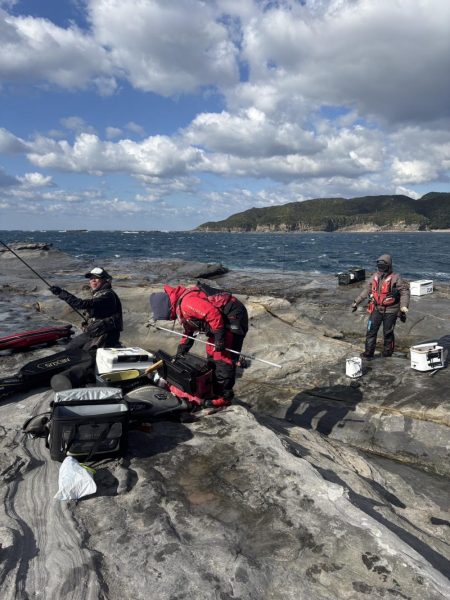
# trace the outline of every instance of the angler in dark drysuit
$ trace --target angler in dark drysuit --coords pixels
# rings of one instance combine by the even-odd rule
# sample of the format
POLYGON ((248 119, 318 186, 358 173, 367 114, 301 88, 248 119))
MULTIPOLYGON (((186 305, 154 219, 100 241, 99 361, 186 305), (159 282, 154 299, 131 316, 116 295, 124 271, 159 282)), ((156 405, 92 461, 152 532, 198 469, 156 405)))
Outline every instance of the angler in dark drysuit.
POLYGON ((55 376, 52 380, 52 389, 67 389, 84 384, 89 371, 95 364, 95 358, 97 347, 115 347, 120 346, 120 333, 123 328, 122 308, 120 300, 116 293, 112 290, 111 283, 112 278, 103 268, 95 267, 84 276, 89 279, 89 284, 92 294, 92 298, 82 299, 57 286, 51 286, 50 291, 75 309, 86 311, 88 318, 84 328, 84 332, 72 339, 66 347, 67 352, 82 350, 88 358, 83 363, 72 368, 68 371, 55 376))
MULTIPOLYGON (((173 287, 165 284, 163 292, 159 292, 151 295, 150 302, 155 320, 179 320, 187 337, 201 332, 206 333, 209 342, 215 345, 206 345, 206 351, 210 359, 215 364, 214 375, 214 386, 218 399, 211 401, 214 406, 226 405, 230 404, 234 396, 233 388, 236 376, 236 366, 239 359, 239 354, 230 353, 225 348, 240 352, 248 329, 248 317, 246 308, 241 302, 229 293, 206 286, 189 288, 181 286, 173 287)), ((195 341, 184 336, 179 344, 177 355, 187 354, 195 341)))
POLYGON ((373 359, 378 331, 382 323, 384 339, 382 356, 389 357, 393 354, 395 345, 394 329, 398 316, 402 322, 406 321, 410 297, 409 284, 402 279, 400 275, 392 271, 392 259, 390 255, 384 254, 377 259, 377 270, 368 281, 365 288, 352 304, 352 312, 356 311, 358 305, 365 300, 369 299, 368 311, 370 315, 367 326, 365 350, 362 356, 368 359, 373 359))

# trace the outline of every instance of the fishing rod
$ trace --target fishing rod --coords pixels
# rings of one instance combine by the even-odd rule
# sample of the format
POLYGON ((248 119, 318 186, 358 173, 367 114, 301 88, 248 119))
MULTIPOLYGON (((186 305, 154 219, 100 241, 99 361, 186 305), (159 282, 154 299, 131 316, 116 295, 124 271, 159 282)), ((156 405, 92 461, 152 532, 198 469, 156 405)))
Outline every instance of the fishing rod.
MULTIPOLYGON (((204 341, 195 337, 180 333, 164 327, 157 325, 153 323, 148 323, 148 327, 153 327, 157 329, 162 330, 175 335, 196 341, 208 346, 215 346, 214 343, 204 341)), ((225 348, 226 351, 230 352, 249 359, 258 361, 278 368, 282 368, 282 366, 278 364, 259 358, 255 356, 242 353, 231 349, 225 348)))
MULTIPOLYGON (((44 282, 47 287, 50 288, 52 287, 50 283, 47 281, 36 271, 24 260, 11 248, 6 244, 2 241, 0 239, 0 244, 1 244, 8 250, 17 258, 28 268, 40 279, 44 282)), ((76 309, 72 308, 83 320, 85 320, 85 316, 76 309)))

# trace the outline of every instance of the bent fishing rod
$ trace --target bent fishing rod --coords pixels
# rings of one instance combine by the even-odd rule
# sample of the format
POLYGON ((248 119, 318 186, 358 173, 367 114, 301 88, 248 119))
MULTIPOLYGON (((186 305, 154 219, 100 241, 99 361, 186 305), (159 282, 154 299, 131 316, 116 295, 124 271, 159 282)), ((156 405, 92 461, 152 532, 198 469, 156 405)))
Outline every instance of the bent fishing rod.
MULTIPOLYGON (((40 279, 41 279, 48 288, 52 287, 50 283, 49 283, 36 271, 24 260, 11 248, 6 244, 2 241, 0 239, 0 244, 1 244, 8 250, 17 258, 28 268, 40 279)), ((83 320, 85 320, 85 316, 76 309, 71 307, 83 320)))
MULTIPOLYGON (((191 336, 177 332, 167 328, 149 322, 147 326, 155 328, 172 334, 199 342, 207 346, 214 346, 216 344, 202 340, 197 337, 191 336)), ((282 366, 276 363, 271 362, 257 357, 253 355, 250 355, 227 348, 224 349, 231 353, 236 354, 239 356, 264 363, 278 368, 282 368, 282 366)))

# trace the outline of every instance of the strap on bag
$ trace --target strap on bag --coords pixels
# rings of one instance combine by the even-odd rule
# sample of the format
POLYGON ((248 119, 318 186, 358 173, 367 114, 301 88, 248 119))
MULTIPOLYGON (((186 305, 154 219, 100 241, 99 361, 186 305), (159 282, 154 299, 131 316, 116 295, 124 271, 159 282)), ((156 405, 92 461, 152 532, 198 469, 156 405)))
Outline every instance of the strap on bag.
POLYGON ((106 438, 108 435, 114 423, 110 423, 108 428, 106 428, 98 439, 93 446, 86 459, 85 458, 85 462, 87 462, 92 458, 90 457, 94 456, 100 445, 106 438))
MULTIPOLYGON (((101 435, 94 444, 86 458, 83 461, 88 462, 98 449, 101 443, 105 440, 111 429, 114 423, 110 423, 109 427, 105 428, 101 435)), ((70 448, 75 440, 77 431, 78 431, 79 426, 75 424, 72 430, 73 434, 69 439, 64 450, 66 456, 70 449, 70 448)))

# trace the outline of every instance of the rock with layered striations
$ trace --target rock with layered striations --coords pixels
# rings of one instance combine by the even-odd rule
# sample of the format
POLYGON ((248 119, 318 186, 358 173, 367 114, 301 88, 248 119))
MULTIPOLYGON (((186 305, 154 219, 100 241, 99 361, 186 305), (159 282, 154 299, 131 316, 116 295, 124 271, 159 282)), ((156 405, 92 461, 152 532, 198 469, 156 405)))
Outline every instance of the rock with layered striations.
MULTIPOLYGON (((448 451, 449 441, 448 369, 432 375, 411 370, 406 352, 366 364, 363 376, 356 382, 345 376, 345 359, 361 351, 366 315, 348 311, 356 289, 337 287, 335 280, 286 273, 282 276, 229 272, 216 278, 215 285, 235 290, 248 307, 251 325, 243 351, 281 365, 280 369, 254 360, 250 368, 238 374, 236 406, 191 423, 159 422, 149 432, 131 430, 126 457, 96 463, 97 494, 76 504, 55 502, 59 463, 51 461, 43 439, 24 438, 20 429, 27 416, 47 410, 53 394, 44 388, 12 396, 0 403, 0 465, 2 505, 0 512, 0 581, 3 597, 138 598, 196 598, 352 600, 398 598, 441 600, 448 597, 450 564, 448 451)), ((124 344, 174 351, 179 338, 144 327, 148 317, 148 295, 168 279, 167 266, 151 261, 133 273, 131 264, 116 264, 113 272, 133 275, 115 278, 114 284, 124 305, 124 344)), ((38 323, 72 320, 71 310, 39 284, 30 292, 29 281, 16 271, 0 291, 0 312, 9 311, 7 323, 29 329, 38 323)), ((414 300, 406 325, 397 328, 400 349, 445 332, 450 323, 447 317, 447 290, 441 285, 432 297, 414 300)), ((11 375, 32 358, 61 350, 60 345, 23 354, 2 355, 0 375, 11 375)), ((79 274, 61 257, 58 283, 78 294, 85 293, 79 274)), ((199 265, 182 265, 171 281, 192 285, 201 269, 199 265)), ((0 261, 0 276, 8 277, 0 261)), ((41 259, 41 268, 52 269, 41 259)))

